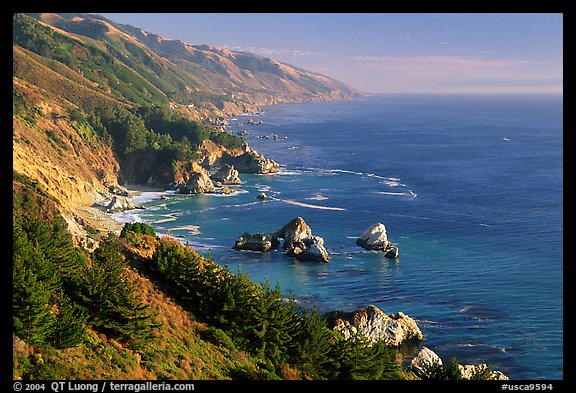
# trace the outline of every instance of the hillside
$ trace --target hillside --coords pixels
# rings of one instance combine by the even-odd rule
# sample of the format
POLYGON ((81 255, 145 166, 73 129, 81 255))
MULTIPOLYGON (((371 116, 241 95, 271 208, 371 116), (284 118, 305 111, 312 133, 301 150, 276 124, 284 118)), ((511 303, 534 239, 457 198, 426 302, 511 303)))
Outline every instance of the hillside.
POLYGON ((96 89, 108 92, 112 96, 138 104, 152 103, 171 104, 203 120, 222 121, 224 116, 254 110, 255 106, 283 102, 318 101, 332 99, 348 99, 361 93, 342 83, 322 75, 248 53, 234 52, 206 45, 193 45, 157 35, 129 25, 118 24, 98 15, 84 14, 55 14, 43 13, 30 15, 45 26, 51 29, 52 35, 61 34, 58 45, 48 51, 38 48, 37 42, 29 48, 28 42, 18 35, 16 40, 18 44, 37 53, 42 52, 76 70, 80 70, 96 89), (89 59, 80 59, 76 56, 87 50, 91 51, 89 59))
POLYGON ((350 87, 319 74, 246 53, 237 53, 206 46, 195 46, 149 33, 133 26, 121 25, 97 15, 40 13, 36 14, 15 14, 13 18, 13 129, 13 158, 15 170, 35 180, 60 202, 59 207, 74 232, 85 237, 76 209, 109 199, 126 184, 143 184, 166 189, 178 180, 191 177, 181 169, 194 167, 189 162, 200 162, 210 149, 211 158, 225 154, 237 156, 249 150, 243 140, 221 129, 229 115, 257 111, 260 104, 350 98, 358 93, 350 87))
POLYGON ((165 188, 207 170, 201 166, 222 166, 225 159, 251 173, 277 170, 277 164, 250 150, 244 140, 221 129, 228 115, 258 110, 257 106, 267 103, 351 98, 356 91, 324 76, 256 56, 170 40, 95 16, 64 14, 14 14, 13 21, 13 379, 97 379, 337 379, 406 377, 394 363, 390 348, 369 346, 365 341, 347 341, 330 330, 316 310, 304 310, 267 283, 256 284, 240 271, 235 274, 171 238, 157 236, 149 226, 127 224, 115 231, 91 224, 82 211, 112 198, 125 197, 129 183, 165 188))

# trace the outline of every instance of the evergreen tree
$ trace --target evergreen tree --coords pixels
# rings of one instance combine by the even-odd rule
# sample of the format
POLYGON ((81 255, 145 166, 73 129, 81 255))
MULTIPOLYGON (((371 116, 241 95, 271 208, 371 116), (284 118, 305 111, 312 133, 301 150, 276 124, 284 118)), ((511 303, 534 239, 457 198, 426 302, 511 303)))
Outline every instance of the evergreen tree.
POLYGON ((302 310, 302 314, 295 337, 295 349, 290 360, 297 365, 299 369, 312 378, 324 378, 328 376, 324 369, 330 360, 328 356, 334 337, 331 331, 327 328, 325 319, 319 313, 316 307, 312 309, 302 310))
POLYGON ((151 329, 158 325, 154 321, 154 315, 136 294, 136 288, 129 278, 127 274, 119 242, 113 235, 109 235, 102 244, 94 253, 91 265, 86 267, 83 274, 85 291, 82 299, 88 311, 89 321, 96 327, 116 338, 120 341, 128 344, 137 349, 142 347, 146 340, 153 337, 151 329))
POLYGON ((50 336, 50 340, 56 348, 68 348, 77 346, 84 340, 85 334, 85 323, 87 318, 84 312, 62 292, 58 297, 58 312, 54 322, 54 328, 50 336))
POLYGON ((271 290, 268 281, 264 281, 262 287, 255 310, 253 321, 250 326, 251 330, 249 334, 250 346, 250 350, 258 356, 270 360, 273 364, 278 365, 284 363, 288 360, 288 354, 292 349, 294 344, 291 339, 295 336, 296 320, 295 304, 291 298, 286 303, 282 298, 279 284, 277 284, 274 290, 271 290))
POLYGON ((52 333, 54 324, 54 319, 50 312, 50 301, 52 290, 46 286, 42 280, 40 280, 33 270, 26 266, 26 259, 17 257, 13 261, 13 326, 14 334, 26 342, 33 344, 43 344, 47 342, 47 337, 52 333))

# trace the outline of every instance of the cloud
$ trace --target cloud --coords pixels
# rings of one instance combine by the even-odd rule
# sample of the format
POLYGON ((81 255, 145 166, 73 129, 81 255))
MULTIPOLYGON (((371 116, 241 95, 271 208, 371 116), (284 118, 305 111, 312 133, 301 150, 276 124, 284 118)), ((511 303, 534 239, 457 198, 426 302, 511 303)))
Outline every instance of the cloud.
POLYGON ((399 57, 393 56, 377 56, 363 55, 361 56, 350 56, 346 58, 358 63, 364 67, 374 69, 402 71, 435 72, 464 72, 514 68, 520 66, 542 64, 546 63, 527 60, 491 59, 474 56, 403 56, 399 57))
POLYGON ((274 48, 269 48, 250 46, 233 46, 225 45, 221 47, 231 51, 245 52, 249 52, 258 55, 272 57, 294 57, 298 58, 321 55, 323 52, 309 51, 305 51, 296 49, 274 48))

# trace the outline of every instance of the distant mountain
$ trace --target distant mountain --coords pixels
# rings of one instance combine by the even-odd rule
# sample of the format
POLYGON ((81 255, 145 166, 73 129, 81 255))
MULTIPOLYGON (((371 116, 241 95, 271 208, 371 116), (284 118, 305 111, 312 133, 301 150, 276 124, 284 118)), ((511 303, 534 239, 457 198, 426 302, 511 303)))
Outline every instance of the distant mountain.
POLYGON ((168 39, 132 26, 119 24, 98 15, 41 13, 37 14, 13 14, 13 167, 15 172, 33 179, 58 201, 58 206, 71 228, 83 232, 74 213, 77 208, 110 197, 110 192, 127 183, 164 187, 190 176, 191 160, 200 163, 208 153, 210 163, 225 153, 233 156, 242 154, 248 149, 241 138, 221 130, 228 116, 258 110, 258 105, 277 103, 347 99, 360 94, 355 89, 322 75, 248 53, 234 52, 204 45, 191 45, 178 40, 168 39))
POLYGON ((235 52, 206 45, 193 45, 147 32, 137 27, 116 23, 101 16, 89 14, 63 14, 41 13, 30 14, 57 43, 52 46, 48 44, 39 46, 37 41, 29 41, 24 25, 20 31, 14 33, 14 43, 44 57, 58 61, 84 76, 88 88, 107 94, 111 98, 138 104, 165 104, 170 102, 181 109, 195 114, 197 118, 214 120, 220 117, 252 109, 256 106, 284 102, 298 102, 349 99, 362 93, 329 77, 246 52, 235 52))

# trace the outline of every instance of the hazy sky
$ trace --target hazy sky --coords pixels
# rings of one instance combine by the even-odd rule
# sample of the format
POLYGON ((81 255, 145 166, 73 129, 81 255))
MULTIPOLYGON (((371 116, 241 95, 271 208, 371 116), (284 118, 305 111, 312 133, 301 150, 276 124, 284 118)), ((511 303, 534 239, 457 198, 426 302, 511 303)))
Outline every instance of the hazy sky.
POLYGON ((364 91, 375 93, 454 92, 563 92, 563 15, 559 13, 468 13, 464 14, 416 13, 401 14, 397 13, 287 13, 265 14, 258 13, 206 14, 182 13, 100 13, 115 22, 129 24, 171 39, 178 39, 190 44, 207 44, 232 50, 247 51, 325 74, 364 91))

